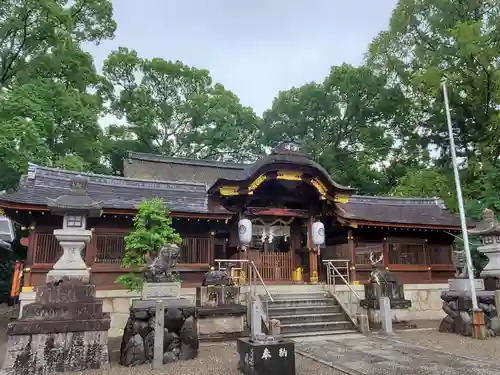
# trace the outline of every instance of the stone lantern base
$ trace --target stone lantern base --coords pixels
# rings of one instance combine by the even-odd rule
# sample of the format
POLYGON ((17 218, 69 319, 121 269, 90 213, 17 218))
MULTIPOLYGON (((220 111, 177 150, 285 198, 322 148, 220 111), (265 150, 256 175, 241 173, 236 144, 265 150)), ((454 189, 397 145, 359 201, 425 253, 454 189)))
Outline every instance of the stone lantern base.
POLYGON ((68 371, 80 371, 92 369, 109 369, 108 340, 108 331, 110 327, 110 315, 102 312, 102 301, 95 300, 95 286, 72 280, 63 280, 58 284, 49 284, 37 287, 35 303, 25 306, 20 320, 9 323, 7 332, 8 336, 7 350, 1 373, 8 375, 38 375, 68 371))
POLYGON ((56 282, 62 279, 70 279, 80 281, 83 283, 89 283, 90 279, 90 273, 81 253, 91 238, 92 234, 91 230, 86 230, 66 228, 67 229, 62 229, 54 230, 54 234, 63 250, 63 253, 59 259, 48 273, 46 277, 46 282, 51 283, 56 282))

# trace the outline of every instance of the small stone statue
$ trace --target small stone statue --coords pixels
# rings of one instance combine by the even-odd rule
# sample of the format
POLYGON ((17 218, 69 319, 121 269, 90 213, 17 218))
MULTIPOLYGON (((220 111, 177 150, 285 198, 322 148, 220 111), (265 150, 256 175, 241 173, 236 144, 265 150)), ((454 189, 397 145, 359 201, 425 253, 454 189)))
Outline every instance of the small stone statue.
MULTIPOLYGON (((233 282, 227 271, 216 270, 212 267, 210 271, 205 274, 203 279, 202 286, 232 286, 233 282)), ((231 267, 228 265, 228 270, 231 267)))
POLYGON ((383 254, 382 254, 377 258, 379 259, 374 259, 374 254, 372 251, 369 258, 373 268, 372 272, 371 272, 369 281, 376 284, 381 285, 381 283, 386 283, 388 282, 390 277, 390 273, 379 266, 380 263, 383 259, 383 254))
POLYGON ((452 261, 456 269, 456 271, 453 277, 459 279, 463 278, 467 278, 468 276, 467 261, 466 263, 465 252, 462 250, 453 250, 452 255, 452 261))
POLYGON ((176 275, 171 270, 176 267, 180 254, 180 249, 178 245, 174 244, 170 244, 162 247, 159 251, 158 254, 148 266, 145 272, 145 278, 147 282, 170 282, 177 281, 176 275))

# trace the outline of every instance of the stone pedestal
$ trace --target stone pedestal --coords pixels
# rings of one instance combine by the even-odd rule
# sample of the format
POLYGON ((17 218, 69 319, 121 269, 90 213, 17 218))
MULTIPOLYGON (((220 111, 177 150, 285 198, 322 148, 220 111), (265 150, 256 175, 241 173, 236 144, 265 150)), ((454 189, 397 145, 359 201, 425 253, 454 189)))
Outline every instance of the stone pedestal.
POLYGON ((488 337, 500 335, 500 321, 495 304, 495 296, 493 291, 476 291, 478 306, 481 311, 482 315, 472 311, 472 301, 469 293, 450 291, 441 293, 441 298, 443 301, 443 310, 447 315, 441 322, 439 329, 440 332, 454 333, 465 336, 471 336, 482 339, 485 334, 488 337), (481 324, 484 328, 480 328, 481 324))
POLYGON ((246 325, 246 315, 247 309, 242 303, 242 297, 239 286, 218 285, 216 286, 202 286, 196 288, 196 302, 198 321, 198 331, 201 339, 214 340, 222 340, 235 339, 247 333, 246 325))
MULTIPOLYGON (((188 299, 162 299, 165 306, 164 315, 160 318, 164 319, 164 326, 163 343, 160 343, 164 364, 184 360, 196 358, 198 354, 199 343, 196 314, 196 308, 188 299)), ((130 311, 130 315, 126 325, 122 339, 120 358, 120 364, 127 366, 134 366, 152 362, 156 345, 155 341, 156 313, 156 305, 159 300, 138 300, 133 302, 130 311)))
POLYGON ((237 340, 237 351, 239 356, 238 369, 246 375, 295 375, 295 343, 290 340, 283 340, 280 342, 253 342, 248 338, 241 338, 237 340))
POLYGON ((381 298, 386 297, 389 299, 389 310, 391 313, 391 323, 397 323, 398 321, 394 319, 397 314, 393 314, 392 311, 398 309, 402 310, 411 308, 411 301, 404 298, 404 286, 400 285, 395 282, 385 282, 380 284, 374 283, 365 284, 365 299, 360 301, 360 306, 366 309, 369 326, 375 329, 382 327, 383 317, 380 304, 381 298))
POLYGON ((110 315, 102 312, 102 301, 95 300, 95 286, 72 280, 65 280, 58 285, 50 284, 38 287, 36 291, 36 298, 35 302, 24 307, 22 317, 17 321, 9 323, 7 331, 8 337, 7 351, 1 374, 18 375, 38 375, 68 371, 80 371, 92 369, 109 369, 108 343, 108 330, 110 326, 110 315))
MULTIPOLYGON (((470 295, 470 282, 468 278, 457 278, 453 279, 449 279, 448 281, 449 287, 449 291, 460 293, 469 293, 470 295)), ((484 281, 481 279, 476 279, 474 280, 475 290, 477 291, 481 291, 485 289, 484 281)))
POLYGON ((87 266, 82 258, 82 251, 91 238, 92 232, 88 230, 66 228, 64 229, 54 230, 54 234, 63 249, 63 253, 59 260, 54 264, 53 269, 49 271, 46 277, 46 282, 49 283, 55 282, 63 278, 71 277, 74 280, 79 280, 84 283, 88 283, 90 279, 90 273, 87 266))

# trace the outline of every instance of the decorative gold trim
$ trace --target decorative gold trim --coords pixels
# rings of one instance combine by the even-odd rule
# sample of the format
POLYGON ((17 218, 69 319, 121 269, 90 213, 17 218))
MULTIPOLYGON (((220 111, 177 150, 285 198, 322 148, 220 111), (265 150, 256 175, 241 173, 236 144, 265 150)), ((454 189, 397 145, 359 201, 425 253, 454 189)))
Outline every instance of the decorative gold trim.
POLYGON ((344 194, 335 194, 334 198, 334 202, 339 203, 348 203, 349 201, 349 196, 344 194))
POLYGON ((298 181, 302 181, 302 172, 292 171, 278 171, 277 174, 277 179, 279 180, 298 181))
POLYGON ((5 216, 5 212, 1 207, 0 210, 0 216, 5 216))
POLYGON ((312 271, 310 279, 310 281, 313 285, 314 284, 318 283, 318 275, 317 271, 312 271))
POLYGON ((238 189, 239 189, 238 186, 221 186, 219 189, 219 191, 220 195, 225 196, 234 196, 239 194, 238 189))
POLYGON ((326 199, 327 189, 320 181, 315 178, 311 180, 311 184, 315 187, 319 194, 321 195, 322 199, 326 199), (324 197, 326 198, 323 198, 324 197))
POLYGON ((266 181, 267 177, 264 173, 263 175, 261 175, 252 182, 248 187, 249 193, 254 191, 256 189, 265 181, 266 181))

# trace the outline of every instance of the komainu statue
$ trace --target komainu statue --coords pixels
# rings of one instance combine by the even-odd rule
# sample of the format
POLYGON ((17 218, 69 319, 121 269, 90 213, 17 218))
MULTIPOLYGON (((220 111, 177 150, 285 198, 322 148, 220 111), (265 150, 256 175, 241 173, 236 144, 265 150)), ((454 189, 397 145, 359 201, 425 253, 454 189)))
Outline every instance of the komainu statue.
POLYGON ((230 263, 226 265, 226 270, 216 270, 212 268, 205 274, 203 279, 202 286, 231 286, 234 284, 232 279, 229 275, 231 274, 231 269, 235 265, 230 263))
POLYGON ((158 252, 158 254, 148 266, 145 272, 145 278, 147 282, 170 282, 177 281, 177 277, 171 270, 176 267, 180 254, 180 250, 179 246, 174 244, 170 244, 162 247, 158 252))
POLYGON ((462 250, 453 250, 452 253, 452 262, 456 270, 455 275, 454 273, 454 278, 467 278, 468 276, 468 270, 467 263, 465 255, 465 252, 462 250))

